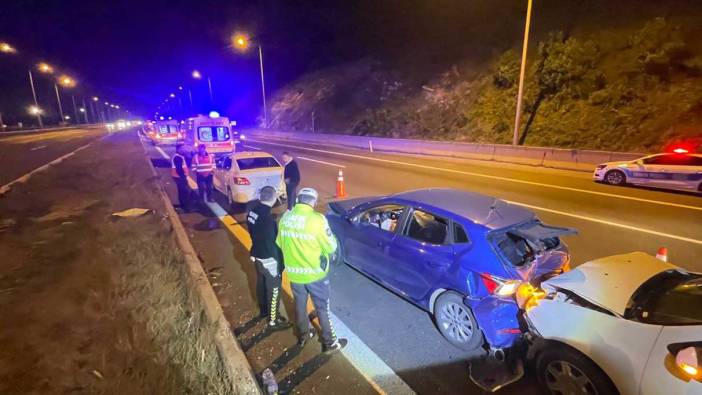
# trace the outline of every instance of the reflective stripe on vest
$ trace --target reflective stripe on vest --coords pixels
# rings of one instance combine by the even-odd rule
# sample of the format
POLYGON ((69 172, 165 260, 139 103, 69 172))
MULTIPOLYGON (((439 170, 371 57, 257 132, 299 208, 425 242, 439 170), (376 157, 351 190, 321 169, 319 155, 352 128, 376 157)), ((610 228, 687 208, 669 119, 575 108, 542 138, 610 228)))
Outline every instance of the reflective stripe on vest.
POLYGON ((174 161, 176 157, 180 157, 182 161, 182 167, 183 171, 186 176, 188 175, 188 171, 187 164, 184 157, 183 156, 179 154, 175 154, 172 158, 171 165, 171 173, 172 177, 179 177, 179 175, 176 169, 175 161, 174 161))
POLYGON ((196 155, 193 159, 193 169, 196 173, 204 176, 208 176, 215 168, 213 158, 209 155, 204 156, 196 155))

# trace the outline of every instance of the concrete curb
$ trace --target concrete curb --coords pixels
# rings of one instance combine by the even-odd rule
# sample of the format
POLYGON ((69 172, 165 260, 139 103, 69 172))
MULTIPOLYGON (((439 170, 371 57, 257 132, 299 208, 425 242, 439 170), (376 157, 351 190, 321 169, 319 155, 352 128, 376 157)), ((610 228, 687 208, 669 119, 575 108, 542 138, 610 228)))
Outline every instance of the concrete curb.
POLYGON ((159 176, 148 157, 147 152, 139 135, 137 135, 144 151, 145 158, 154 176, 158 178, 157 187, 158 191, 175 234, 176 242, 182 251, 184 259, 188 267, 188 271, 196 288, 198 296, 203 304, 207 319, 216 326, 215 341, 226 372, 229 377, 233 392, 237 394, 262 394, 254 372, 245 354, 231 332, 230 325, 225 316, 214 291, 203 269, 196 252, 188 237, 184 227, 170 201, 161 182, 159 176))

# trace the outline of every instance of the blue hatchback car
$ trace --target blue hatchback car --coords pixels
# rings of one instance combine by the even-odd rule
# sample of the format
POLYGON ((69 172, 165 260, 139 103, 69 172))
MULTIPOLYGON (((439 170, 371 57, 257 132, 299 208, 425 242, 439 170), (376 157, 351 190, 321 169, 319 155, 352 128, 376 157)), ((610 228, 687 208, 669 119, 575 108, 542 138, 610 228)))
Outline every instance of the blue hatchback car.
POLYGON ((521 334, 514 293, 521 282, 537 283, 569 269, 569 253, 560 236, 575 233, 572 229, 543 225, 531 210, 488 196, 454 189, 421 189, 383 197, 358 198, 330 203, 327 218, 340 243, 339 257, 349 265, 432 315, 439 330, 450 343, 464 350, 470 350, 486 345, 493 349, 511 347, 521 334))

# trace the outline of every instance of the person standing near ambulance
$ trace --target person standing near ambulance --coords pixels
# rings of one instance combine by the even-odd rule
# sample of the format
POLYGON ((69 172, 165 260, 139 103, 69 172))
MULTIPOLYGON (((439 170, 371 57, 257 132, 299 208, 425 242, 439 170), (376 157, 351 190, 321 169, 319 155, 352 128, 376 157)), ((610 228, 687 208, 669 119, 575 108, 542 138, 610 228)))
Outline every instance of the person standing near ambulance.
POLYGON ((287 206, 290 211, 296 203, 296 192, 301 179, 299 168, 297 163, 289 152, 284 152, 282 156, 284 164, 284 180, 286 187, 287 206))
POLYGON ((277 199, 277 193, 274 187, 266 186, 261 189, 259 196, 260 203, 247 214, 247 227, 251 237, 252 243, 250 255, 255 266, 257 275, 256 286, 257 301, 259 306, 259 317, 268 319, 267 329, 274 331, 282 330, 292 327, 291 323, 279 315, 280 298, 279 296, 284 266, 281 252, 276 243, 278 230, 276 222, 272 215, 271 210, 277 199))
POLYGON ((197 182, 199 195, 202 202, 205 202, 205 194, 206 196, 207 202, 215 202, 212 194, 213 188, 213 172, 215 168, 215 162, 213 157, 208 153, 204 144, 200 144, 198 147, 198 153, 193 157, 192 164, 193 170, 196 174, 196 180, 197 182))
POLYGON ((297 202, 291 211, 286 211, 281 218, 276 243, 281 248, 288 278, 291 284, 295 305, 298 334, 298 345, 304 346, 307 340, 314 337, 314 331, 311 331, 306 309, 308 297, 312 299, 322 330, 322 352, 326 354, 340 350, 349 342, 345 339, 337 339, 330 318, 330 284, 327 276, 330 268, 330 256, 337 250, 337 242, 323 214, 314 211, 318 198, 318 192, 311 188, 302 188, 297 195, 297 202))
POLYGON ((188 171, 187 163, 184 156, 184 144, 177 144, 176 148, 176 152, 171 159, 171 175, 177 187, 179 205, 181 210, 186 211, 190 211, 190 190, 187 179, 188 171))

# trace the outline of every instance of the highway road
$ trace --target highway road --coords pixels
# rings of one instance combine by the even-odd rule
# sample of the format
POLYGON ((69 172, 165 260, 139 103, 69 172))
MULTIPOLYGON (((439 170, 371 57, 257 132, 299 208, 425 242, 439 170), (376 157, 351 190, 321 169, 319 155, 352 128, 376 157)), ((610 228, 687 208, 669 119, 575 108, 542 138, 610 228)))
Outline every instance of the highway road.
MULTIPOLYGON (((533 209, 546 223, 577 228, 580 235, 566 238, 573 254, 573 265, 601 256, 639 250, 654 254, 659 246, 669 247, 671 261, 688 269, 702 270, 698 257, 702 255, 702 199, 698 196, 633 188, 612 187, 593 183, 590 174, 533 167, 393 154, 371 153, 353 149, 297 144, 269 139, 247 140, 243 149, 268 151, 279 157, 285 150, 296 156, 302 172, 302 186, 311 186, 320 191, 323 203, 333 199, 338 170, 343 170, 349 197, 390 194, 411 189, 431 187, 450 187, 474 191, 504 199, 533 209)), ((392 375, 417 393, 446 394, 465 394, 480 393, 467 377, 467 361, 476 357, 478 353, 465 353, 448 344, 438 333, 429 315, 404 301, 348 267, 342 266, 332 272, 332 310, 355 342, 361 342, 372 354, 371 362, 347 356, 354 367, 372 380, 392 375)), ((526 379, 505 389, 501 393, 535 394, 536 390, 531 380, 526 379)), ((171 156, 173 148, 164 148, 161 153, 149 148, 153 159, 171 156)), ((226 209, 236 221, 243 222, 241 210, 226 209)), ((239 249, 238 262, 245 262, 247 258, 239 249)), ((220 196, 216 210, 226 207, 220 196)))
POLYGON ((105 129, 87 129, 77 128, 73 129, 50 132, 15 134, 4 136, 0 133, 0 165, 2 169, 0 173, 0 186, 6 185, 16 179, 48 163, 74 151, 92 142, 106 133, 105 129))

